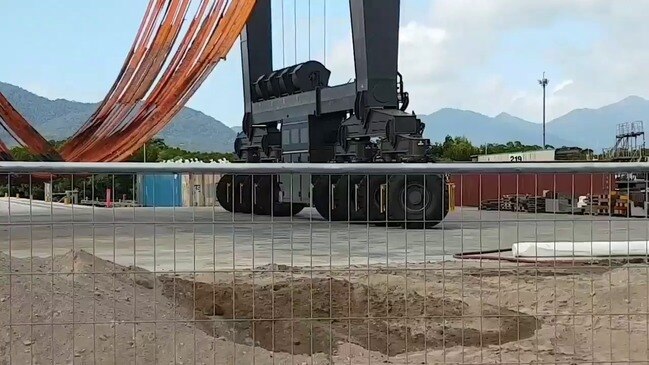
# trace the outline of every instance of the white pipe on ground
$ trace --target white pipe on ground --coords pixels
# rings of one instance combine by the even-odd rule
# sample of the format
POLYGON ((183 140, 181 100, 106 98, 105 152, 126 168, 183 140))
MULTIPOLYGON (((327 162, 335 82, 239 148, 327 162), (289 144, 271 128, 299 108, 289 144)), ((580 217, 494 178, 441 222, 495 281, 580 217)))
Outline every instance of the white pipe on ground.
POLYGON ((624 241, 596 242, 521 242, 512 245, 512 253, 514 257, 610 257, 649 256, 649 241, 624 241))

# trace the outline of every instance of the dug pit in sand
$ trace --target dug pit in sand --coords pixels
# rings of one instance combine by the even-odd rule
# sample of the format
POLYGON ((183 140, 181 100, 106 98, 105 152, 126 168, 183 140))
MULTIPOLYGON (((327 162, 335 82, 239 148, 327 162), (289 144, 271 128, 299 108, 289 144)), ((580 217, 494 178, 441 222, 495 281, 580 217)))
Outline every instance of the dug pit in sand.
POLYGON ((189 310, 195 307, 198 317, 209 318, 222 323, 217 326, 209 322, 201 322, 201 329, 219 336, 228 336, 223 331, 228 324, 237 333, 232 340, 250 340, 268 350, 300 354, 329 353, 340 343, 349 342, 389 356, 411 351, 458 346, 480 347, 501 344, 532 336, 540 324, 534 317, 491 305, 473 306, 456 299, 443 299, 440 295, 429 294, 426 298, 412 289, 406 293, 390 292, 379 286, 372 286, 331 278, 296 278, 292 281, 283 280, 267 285, 253 285, 245 282, 208 284, 166 277, 164 294, 189 310))

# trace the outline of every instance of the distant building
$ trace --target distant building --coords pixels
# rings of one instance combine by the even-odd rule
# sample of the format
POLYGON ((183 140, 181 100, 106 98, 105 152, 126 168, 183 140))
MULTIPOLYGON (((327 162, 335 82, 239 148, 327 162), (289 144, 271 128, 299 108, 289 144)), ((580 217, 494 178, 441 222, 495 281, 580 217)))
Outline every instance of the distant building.
POLYGON ((564 147, 562 148, 549 150, 541 150, 521 152, 514 152, 494 154, 478 155, 472 157, 473 162, 489 162, 493 163, 516 162, 540 162, 592 160, 592 151, 574 147, 564 147))
POLYGON ((547 162, 556 161, 556 150, 540 150, 538 151, 516 152, 494 154, 480 155, 474 156, 473 161, 478 162, 496 162, 500 163, 509 162, 547 162))

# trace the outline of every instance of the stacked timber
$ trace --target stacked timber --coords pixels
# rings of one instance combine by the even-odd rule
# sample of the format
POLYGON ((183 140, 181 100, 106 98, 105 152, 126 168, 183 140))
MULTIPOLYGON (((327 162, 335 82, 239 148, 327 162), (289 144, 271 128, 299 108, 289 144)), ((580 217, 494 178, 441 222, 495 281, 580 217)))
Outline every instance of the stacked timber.
POLYGON ((489 199, 481 201, 479 210, 560 214, 579 214, 627 217, 641 217, 645 218, 649 216, 649 202, 643 200, 638 193, 622 194, 614 191, 609 194, 583 196, 576 198, 572 196, 551 191, 544 191, 543 196, 517 195, 504 195, 498 199, 489 199))
POLYGON ((528 199, 527 204, 527 212, 532 213, 544 213, 546 210, 546 198, 543 196, 535 196, 537 197, 532 197, 528 199))
POLYGON ((649 182, 646 175, 634 176, 627 175, 616 178, 616 183, 614 195, 615 206, 613 210, 613 214, 628 217, 648 218, 649 214, 649 182))
POLYGON ((521 195, 505 195, 498 199, 493 199, 483 200, 480 205, 480 210, 491 210, 536 213, 561 213, 572 214, 580 212, 576 204, 576 200, 571 197, 551 191, 545 191, 543 196, 521 195))
POLYGON ((481 210, 500 211, 523 212, 543 212, 545 208, 545 199, 546 198, 526 195, 504 195, 498 199, 488 199, 481 201, 479 208, 481 210))
POLYGON ((629 217, 630 217, 631 209, 631 202, 629 201, 616 201, 612 207, 612 215, 616 216, 629 217))
POLYGON ((504 195, 501 201, 501 210, 508 211, 512 211, 517 212, 526 211, 526 203, 529 196, 523 195, 504 195))
POLYGON ((586 200, 586 204, 583 210, 584 214, 593 215, 610 215, 611 209, 611 195, 590 195, 586 200))
POLYGON ((501 203, 500 199, 488 199, 480 202, 479 210, 496 211, 501 210, 501 203))

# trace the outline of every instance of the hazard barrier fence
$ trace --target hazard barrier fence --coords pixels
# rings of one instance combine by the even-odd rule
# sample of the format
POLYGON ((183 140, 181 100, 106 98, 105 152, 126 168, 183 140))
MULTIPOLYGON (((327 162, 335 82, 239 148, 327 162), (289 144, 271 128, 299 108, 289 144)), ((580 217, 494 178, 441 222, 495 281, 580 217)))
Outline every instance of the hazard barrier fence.
POLYGON ((0 364, 133 364, 372 364, 507 363, 512 364, 645 363, 649 355, 649 258, 648 183, 649 163, 375 164, 181 164, 0 162, 0 364))

